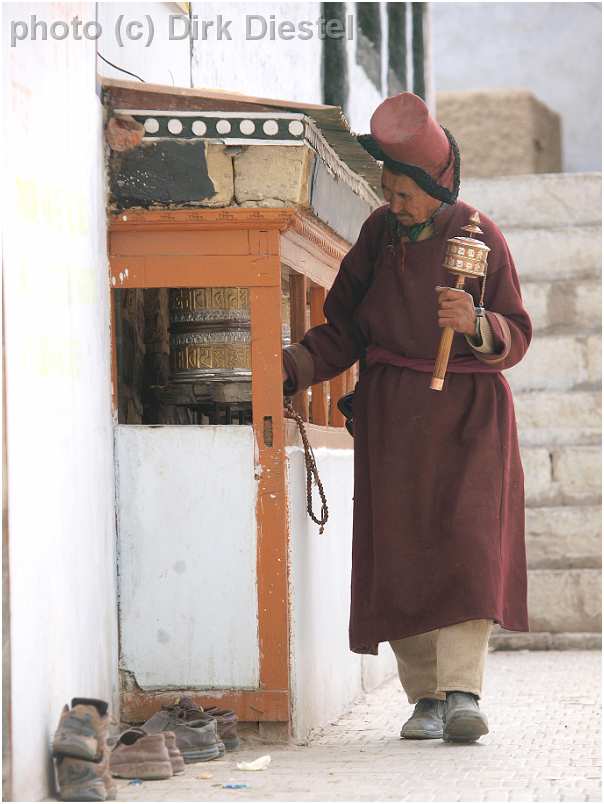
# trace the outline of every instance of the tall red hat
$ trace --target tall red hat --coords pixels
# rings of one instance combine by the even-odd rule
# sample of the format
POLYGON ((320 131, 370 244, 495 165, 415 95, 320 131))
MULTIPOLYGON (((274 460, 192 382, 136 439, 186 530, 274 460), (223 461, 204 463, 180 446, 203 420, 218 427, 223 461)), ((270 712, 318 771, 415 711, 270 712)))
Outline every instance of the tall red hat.
POLYGON ((450 204, 456 200, 459 189, 459 175, 460 161, 458 147, 451 134, 433 118, 423 100, 412 93, 404 92, 386 99, 377 107, 370 120, 371 135, 361 135, 358 140, 368 152, 392 171, 410 176, 423 189, 431 195, 450 204))

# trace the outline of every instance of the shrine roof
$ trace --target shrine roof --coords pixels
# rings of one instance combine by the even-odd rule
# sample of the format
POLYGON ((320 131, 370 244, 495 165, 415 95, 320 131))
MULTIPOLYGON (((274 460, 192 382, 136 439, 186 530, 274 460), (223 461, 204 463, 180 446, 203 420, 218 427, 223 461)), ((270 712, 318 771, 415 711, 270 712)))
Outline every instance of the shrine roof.
MULTIPOLYGON (((152 111, 188 115, 194 112, 250 113, 266 118, 270 113, 284 115, 298 115, 313 122, 325 141, 345 165, 371 188, 372 194, 381 195, 380 164, 360 145, 340 106, 305 103, 295 101, 249 96, 233 92, 203 88, 174 87, 115 79, 101 78, 103 103, 116 112, 127 110, 130 114, 152 111)), ((243 133, 238 142, 258 142, 258 139, 251 139, 243 133)), ((220 138, 220 128, 214 131, 214 137, 220 138)), ((260 129, 260 135, 265 141, 272 135, 264 135, 260 129)), ((303 135, 309 140, 308 125, 303 135)), ((316 147, 320 144, 317 139, 312 144, 316 147)), ((282 127, 277 136, 284 136, 282 127)), ((291 140, 289 133, 285 131, 286 139, 291 140)), ((274 140, 287 144, 285 139, 274 140)), ((234 142, 231 134, 229 141, 234 142)), ((211 136, 208 132, 202 136, 211 136)))

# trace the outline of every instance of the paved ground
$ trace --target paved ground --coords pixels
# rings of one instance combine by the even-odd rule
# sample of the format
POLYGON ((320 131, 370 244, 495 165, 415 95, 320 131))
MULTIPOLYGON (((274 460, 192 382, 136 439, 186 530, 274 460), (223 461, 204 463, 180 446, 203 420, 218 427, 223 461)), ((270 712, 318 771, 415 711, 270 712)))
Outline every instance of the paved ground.
POLYGON ((438 741, 416 742, 399 740, 398 734, 402 720, 412 711, 395 680, 360 699, 343 718, 314 735, 307 746, 250 745, 223 760, 187 766, 185 775, 135 786, 119 780, 119 801, 426 801, 449 802, 492 801, 599 801, 601 752, 599 736, 600 654, 595 651, 560 652, 497 652, 489 656, 487 687, 483 703, 492 731, 476 745, 452 745, 438 741), (236 770, 235 761, 253 759, 270 752, 273 761, 267 772, 251 773, 236 770), (223 790, 222 784, 232 782, 249 784, 247 790, 223 790), (211 779, 199 779, 201 773, 212 773, 211 779))

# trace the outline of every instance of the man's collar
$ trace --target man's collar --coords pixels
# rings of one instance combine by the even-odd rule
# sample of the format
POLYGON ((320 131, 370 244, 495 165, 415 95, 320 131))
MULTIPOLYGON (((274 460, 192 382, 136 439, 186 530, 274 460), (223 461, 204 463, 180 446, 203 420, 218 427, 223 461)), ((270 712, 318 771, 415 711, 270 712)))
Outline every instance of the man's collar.
POLYGON ((428 219, 418 224, 411 226, 403 226, 394 214, 389 211, 388 213, 390 217, 392 229, 397 238, 406 238, 412 242, 419 240, 424 232, 434 226, 438 217, 442 215, 443 211, 452 207, 444 201, 428 219))

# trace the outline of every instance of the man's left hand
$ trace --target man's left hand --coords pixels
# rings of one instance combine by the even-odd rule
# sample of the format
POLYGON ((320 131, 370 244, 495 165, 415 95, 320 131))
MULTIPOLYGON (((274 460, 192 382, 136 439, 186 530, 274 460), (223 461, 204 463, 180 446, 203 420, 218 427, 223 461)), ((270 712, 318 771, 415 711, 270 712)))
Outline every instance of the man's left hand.
POLYGON ((474 336, 476 329, 476 317, 474 301, 472 296, 464 290, 440 286, 435 287, 438 297, 438 323, 441 328, 448 326, 465 335, 474 336))

